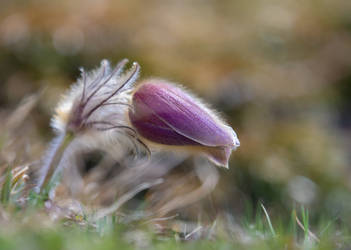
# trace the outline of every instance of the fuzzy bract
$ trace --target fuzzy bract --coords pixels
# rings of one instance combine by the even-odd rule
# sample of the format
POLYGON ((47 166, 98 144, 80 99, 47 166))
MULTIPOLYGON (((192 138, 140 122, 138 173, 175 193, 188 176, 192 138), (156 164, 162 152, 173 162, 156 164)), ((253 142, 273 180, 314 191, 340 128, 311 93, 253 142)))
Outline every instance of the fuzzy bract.
POLYGON ((111 150, 111 142, 115 140, 121 141, 121 138, 128 138, 138 152, 139 146, 147 147, 136 137, 136 131, 128 126, 127 111, 130 106, 131 91, 134 83, 137 79, 139 74, 140 68, 138 64, 134 63, 130 70, 123 72, 128 60, 125 59, 118 63, 116 67, 112 68, 107 60, 103 60, 99 68, 90 72, 81 71, 81 77, 71 88, 58 104, 55 110, 55 114, 52 119, 51 124, 58 136, 52 142, 43 158, 43 162, 39 174, 36 189, 39 192, 44 185, 48 184, 50 180, 54 179, 55 173, 59 173, 62 168, 62 163, 68 147, 73 152, 74 141, 84 138, 92 144, 101 144, 106 151, 111 150))
POLYGON ((107 130, 115 128, 122 128, 127 125, 124 116, 129 105, 130 93, 134 83, 137 80, 140 68, 138 64, 134 63, 131 69, 125 73, 123 73, 124 68, 128 61, 125 59, 120 62, 113 70, 107 60, 103 60, 99 68, 90 72, 85 72, 82 68, 81 73, 81 77, 71 88, 56 107, 54 116, 51 123, 53 128, 59 132, 69 132, 78 133, 88 129, 103 130, 107 130))

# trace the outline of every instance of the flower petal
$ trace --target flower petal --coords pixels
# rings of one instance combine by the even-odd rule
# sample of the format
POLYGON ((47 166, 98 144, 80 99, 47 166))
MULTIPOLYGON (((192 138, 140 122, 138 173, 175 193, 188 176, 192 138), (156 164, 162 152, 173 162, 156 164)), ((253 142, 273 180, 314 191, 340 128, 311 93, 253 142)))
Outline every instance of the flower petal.
MULTIPOLYGON (((138 88, 133 97, 133 104, 135 107, 135 112, 138 112, 138 108, 149 111, 144 114, 143 120, 148 119, 154 121, 158 118, 160 124, 161 120, 163 128, 168 126, 170 130, 177 132, 181 136, 190 139, 196 144, 213 147, 220 146, 229 146, 236 147, 237 143, 237 138, 233 130, 221 121, 205 107, 194 97, 187 93, 183 90, 170 84, 155 80, 146 82, 138 88)), ((188 143, 182 143, 179 145, 190 144, 188 143)))
POLYGON ((139 98, 133 98, 133 105, 134 111, 129 113, 130 120, 133 125, 137 130, 141 136, 148 139, 153 142, 168 145, 199 145, 199 144, 183 136, 178 133, 155 115, 152 110, 145 105, 139 98))

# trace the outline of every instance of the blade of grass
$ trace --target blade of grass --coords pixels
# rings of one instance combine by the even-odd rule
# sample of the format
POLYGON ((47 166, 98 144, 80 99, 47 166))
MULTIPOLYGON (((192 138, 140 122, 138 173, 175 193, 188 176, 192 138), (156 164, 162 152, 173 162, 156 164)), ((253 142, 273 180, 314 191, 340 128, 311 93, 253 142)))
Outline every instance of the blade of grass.
POLYGON ((297 238, 297 234, 296 219, 297 215, 296 217, 296 211, 294 208, 291 214, 291 223, 290 228, 291 232, 293 235, 294 240, 298 239, 297 238))
POLYGON ((296 215, 296 221, 299 226, 303 231, 304 229, 305 235, 305 240, 309 239, 307 238, 309 237, 316 241, 316 242, 320 242, 320 239, 313 233, 309 230, 307 226, 309 225, 304 225, 298 218, 296 215))
POLYGON ((13 179, 11 185, 11 186, 13 189, 16 185, 24 175, 28 172, 29 168, 28 166, 24 166, 24 167, 20 169, 20 170, 13 174, 13 179))
POLYGON ((9 166, 6 173, 6 177, 1 190, 1 195, 0 199, 2 204, 8 204, 10 197, 11 190, 12 176, 11 168, 9 166))
POLYGON ((309 216, 307 208, 306 210, 302 205, 301 208, 301 213, 304 230, 304 232, 305 240, 309 239, 308 238, 309 226, 309 216))
POLYGON ((276 234, 271 222, 269 215, 267 211, 262 203, 260 203, 261 206, 265 214, 266 218, 268 222, 269 227, 273 237, 276 237, 276 234))
POLYGON ((335 223, 335 221, 339 218, 334 218, 333 220, 329 221, 325 227, 320 231, 319 236, 322 236, 331 226, 331 225, 335 223))
POLYGON ((258 230, 260 232, 264 232, 264 228, 265 230, 263 223, 262 215, 262 211, 260 207, 258 206, 257 205, 255 216, 255 230, 258 230))

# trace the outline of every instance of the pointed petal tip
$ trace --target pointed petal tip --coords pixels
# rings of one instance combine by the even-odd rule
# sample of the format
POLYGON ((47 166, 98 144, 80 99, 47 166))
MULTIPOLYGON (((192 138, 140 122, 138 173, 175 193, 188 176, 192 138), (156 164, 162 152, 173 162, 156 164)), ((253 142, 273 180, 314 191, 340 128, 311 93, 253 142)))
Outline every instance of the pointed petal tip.
POLYGON ((229 169, 229 160, 231 153, 232 149, 229 147, 213 147, 209 148, 206 148, 206 149, 205 153, 209 160, 215 164, 216 166, 221 167, 228 169, 229 169))
POLYGON ((234 143, 233 150, 235 150, 239 147, 240 147, 241 144, 240 143, 239 139, 236 137, 234 137, 234 142, 233 140, 234 143))
POLYGON ((229 169, 229 164, 228 162, 224 162, 220 161, 219 160, 214 158, 210 156, 208 156, 208 159, 218 167, 224 168, 225 169, 229 169))
POLYGON ((229 164, 228 163, 224 165, 218 165, 218 166, 223 168, 229 170, 229 164))
POLYGON ((229 137, 231 137, 231 142, 232 150, 236 150, 240 145, 240 142, 236 133, 233 128, 227 125, 225 125, 225 126, 229 133, 229 137))

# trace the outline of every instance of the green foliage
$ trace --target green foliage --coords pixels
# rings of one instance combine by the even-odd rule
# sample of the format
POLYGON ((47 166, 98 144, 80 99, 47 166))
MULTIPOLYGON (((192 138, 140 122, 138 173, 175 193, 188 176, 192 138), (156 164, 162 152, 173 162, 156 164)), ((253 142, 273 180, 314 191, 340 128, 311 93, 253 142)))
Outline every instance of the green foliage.
POLYGON ((0 194, 1 194, 0 199, 1 203, 5 205, 9 202, 11 193, 12 183, 12 176, 11 169, 12 168, 8 167, 7 171, 4 177, 5 177, 5 180, 2 186, 0 194))

